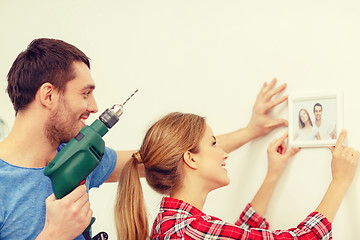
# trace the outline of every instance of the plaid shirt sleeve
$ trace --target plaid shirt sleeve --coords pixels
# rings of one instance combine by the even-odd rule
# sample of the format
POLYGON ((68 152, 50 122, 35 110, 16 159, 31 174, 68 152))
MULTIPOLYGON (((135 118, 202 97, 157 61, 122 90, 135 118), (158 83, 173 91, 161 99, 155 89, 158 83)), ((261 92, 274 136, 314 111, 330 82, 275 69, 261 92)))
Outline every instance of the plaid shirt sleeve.
POLYGON ((262 228, 255 228, 251 227, 247 229, 244 229, 236 225, 226 223, 214 217, 204 216, 200 219, 195 220, 190 224, 185 232, 186 236, 192 239, 222 240, 229 239, 237 239, 268 240, 278 240, 276 239, 287 240, 293 239, 302 240, 328 240, 332 238, 331 231, 331 224, 324 216, 319 213, 311 213, 303 222, 298 225, 298 227, 287 230, 270 231, 262 228))
POLYGON ((268 223, 248 204, 240 216, 239 220, 234 224, 227 223, 218 218, 204 214, 203 212, 180 200, 165 198, 162 204, 161 210, 154 223, 151 236, 151 240, 174 239, 219 240, 225 240, 238 239, 245 240, 247 239, 256 240, 327 240, 332 239, 331 224, 321 213, 313 212, 302 222, 294 229, 272 231, 268 230, 268 223))
POLYGON ((267 221, 254 210, 250 204, 247 204, 246 208, 244 210, 241 214, 239 218, 235 223, 235 225, 239 226, 244 229, 254 228, 258 228, 269 229, 269 225, 267 221))

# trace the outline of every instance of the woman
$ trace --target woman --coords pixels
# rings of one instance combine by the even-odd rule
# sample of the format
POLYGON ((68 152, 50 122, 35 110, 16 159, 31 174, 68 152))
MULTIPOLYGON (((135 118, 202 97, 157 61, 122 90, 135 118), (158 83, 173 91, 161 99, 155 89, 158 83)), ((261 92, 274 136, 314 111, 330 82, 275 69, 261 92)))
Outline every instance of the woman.
POLYGON ((313 127, 313 125, 311 119, 307 110, 305 109, 300 109, 298 119, 299 117, 299 128, 297 132, 295 134, 294 139, 301 140, 301 141, 306 140, 320 140, 320 137, 317 129, 313 127))
POLYGON ((272 232, 267 230, 269 225, 263 217, 267 207, 274 188, 290 157, 300 150, 294 148, 287 151, 284 142, 287 138, 287 134, 273 141, 268 148, 268 170, 266 178, 252 201, 243 212, 235 224, 226 223, 217 218, 204 214, 201 210, 210 191, 228 185, 229 181, 225 167, 228 155, 216 145, 216 140, 210 128, 202 117, 193 114, 171 113, 153 124, 147 132, 140 149, 125 166, 120 176, 115 211, 115 220, 117 228, 118 239, 149 239, 148 225, 138 170, 138 164, 144 164, 146 180, 151 187, 157 192, 168 196, 163 198, 158 216, 155 221, 150 234, 150 239, 329 239, 331 235, 331 223, 354 174, 359 153, 350 148, 341 147, 346 134, 342 132, 335 147, 331 149, 333 156, 332 168, 333 179, 327 192, 318 208, 312 213, 296 228, 284 231, 278 231, 272 232))

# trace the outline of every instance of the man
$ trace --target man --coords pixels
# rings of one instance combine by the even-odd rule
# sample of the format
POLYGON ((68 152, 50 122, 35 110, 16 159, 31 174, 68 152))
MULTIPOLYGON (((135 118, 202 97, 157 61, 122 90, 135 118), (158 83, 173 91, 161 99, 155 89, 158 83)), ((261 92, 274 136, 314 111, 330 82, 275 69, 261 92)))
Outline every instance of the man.
POLYGON ((328 122, 323 120, 322 117, 323 108, 321 104, 320 103, 316 103, 313 108, 313 110, 315 118, 315 126, 317 129, 319 134, 320 140, 323 140, 336 139, 336 125, 333 126, 328 123, 328 122))
MULTIPOLYGON (((60 144, 65 143, 75 136, 84 125, 89 115, 98 111, 93 94, 95 83, 91 76, 89 58, 82 52, 72 45, 60 40, 50 39, 34 39, 24 52, 20 53, 14 62, 8 74, 8 84, 7 91, 14 106, 16 117, 12 128, 7 138, 0 143, 0 236, 1 240, 14 239, 84 239, 81 234, 89 224, 92 216, 87 192, 90 188, 100 186, 104 181, 111 182, 117 181, 120 171, 125 163, 131 156, 134 151, 116 151, 107 147, 103 158, 99 165, 87 178, 85 185, 80 186, 62 199, 55 199, 52 189, 50 179, 43 175, 44 169, 54 157, 60 144)), ((277 105, 287 100, 287 95, 273 99, 276 94, 281 93, 286 87, 286 83, 275 88, 276 78, 269 84, 265 83, 261 89, 254 105, 251 120, 246 127, 218 137, 218 142, 225 151, 231 152, 251 140, 264 135, 278 127, 287 125, 287 121, 283 119, 274 119, 268 116, 268 111, 277 105)))

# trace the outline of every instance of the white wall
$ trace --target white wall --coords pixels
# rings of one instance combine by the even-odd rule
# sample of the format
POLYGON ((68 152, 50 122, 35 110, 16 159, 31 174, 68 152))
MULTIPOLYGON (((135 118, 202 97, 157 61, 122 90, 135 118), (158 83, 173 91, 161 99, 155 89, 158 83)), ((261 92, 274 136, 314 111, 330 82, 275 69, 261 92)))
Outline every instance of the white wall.
MULTIPOLYGON (((359 149, 360 137, 358 106, 360 39, 359 29, 360 19, 360 2, 353 0, 322 0, 316 1, 260 0, 250 1, 228 0, 184 0, 180 1, 164 0, 134 0, 130 1, 108 0, 20 1, 0 0, 0 95, 1 117, 11 125, 14 115, 10 101, 5 93, 7 72, 17 55, 35 38, 43 37, 58 38, 71 43, 83 50, 92 60, 92 74, 97 84, 96 95, 99 111, 88 123, 92 122, 102 111, 116 103, 122 103, 137 87, 140 91, 128 104, 120 121, 105 137, 108 146, 118 149, 137 149, 147 127, 160 116, 171 111, 191 112, 206 116, 216 135, 246 126, 256 94, 264 82, 275 77, 288 84, 287 95, 320 91, 341 90, 344 94, 344 124, 348 132, 348 144, 359 149)), ((331 179, 329 150, 325 148, 304 149, 291 160, 275 192, 266 216, 274 230, 294 227, 317 207, 331 179)), ((203 211, 233 223, 244 207, 252 198, 262 181, 267 169, 266 147, 272 139, 281 135, 287 129, 283 128, 275 131, 266 137, 255 141, 232 153, 227 163, 231 184, 210 194, 203 211)), ((334 239, 360 239, 360 232, 356 227, 360 214, 359 173, 355 179, 334 221, 334 239)), ((107 184, 99 189, 91 191, 91 201, 96 221, 93 228, 95 233, 105 229, 112 239, 116 239, 112 211, 117 184, 107 184)), ((143 184, 151 219, 156 216, 160 197, 143 184)), ((283 104, 270 113, 277 117, 288 118, 287 104, 283 104)))

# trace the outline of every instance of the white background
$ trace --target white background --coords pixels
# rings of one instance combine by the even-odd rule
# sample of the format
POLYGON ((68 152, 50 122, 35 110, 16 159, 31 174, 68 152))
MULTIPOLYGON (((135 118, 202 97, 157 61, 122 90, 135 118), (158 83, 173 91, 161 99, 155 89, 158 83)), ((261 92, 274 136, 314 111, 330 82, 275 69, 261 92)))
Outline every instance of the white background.
MULTIPOLYGON (((206 117, 216 135, 247 126, 256 95, 263 83, 277 77, 280 83, 288 83, 286 94, 299 94, 321 90, 341 90, 344 94, 344 125, 348 132, 347 144, 359 148, 360 130, 358 108, 360 49, 360 2, 355 0, 306 0, 300 1, 278 0, 269 1, 263 0, 246 1, 234 0, 184 0, 180 1, 164 0, 101 1, 97 0, 29 1, 0 0, 0 115, 10 126, 14 118, 14 112, 5 92, 7 72, 15 58, 34 38, 45 37, 62 39, 80 48, 92 59, 92 73, 97 85, 95 93, 99 110, 89 121, 88 125, 105 109, 123 101, 138 87, 139 92, 126 106, 124 114, 119 122, 105 137, 107 145, 116 149, 137 149, 147 127, 162 115, 171 111, 180 111, 196 113, 206 117)), ((331 179, 330 163, 331 155, 327 148, 302 149, 290 162, 277 187, 266 215, 273 229, 283 229, 294 227, 317 207, 331 179)), ((234 223, 247 203, 251 200, 264 177, 267 169, 266 150, 268 143, 285 132, 287 128, 282 128, 261 139, 256 140, 231 154, 227 163, 231 184, 210 194, 203 211, 234 223)), ((360 216, 360 181, 358 172, 333 223, 334 239, 360 240, 358 220, 360 216)), ((109 233, 111 239, 116 239, 112 211, 117 184, 106 184, 98 190, 90 191, 94 215, 97 219, 94 225, 94 233, 104 230, 109 233)), ((157 212, 160 197, 143 184, 151 223, 157 212)), ((288 110, 286 102, 271 112, 272 116, 287 118, 288 110)))

